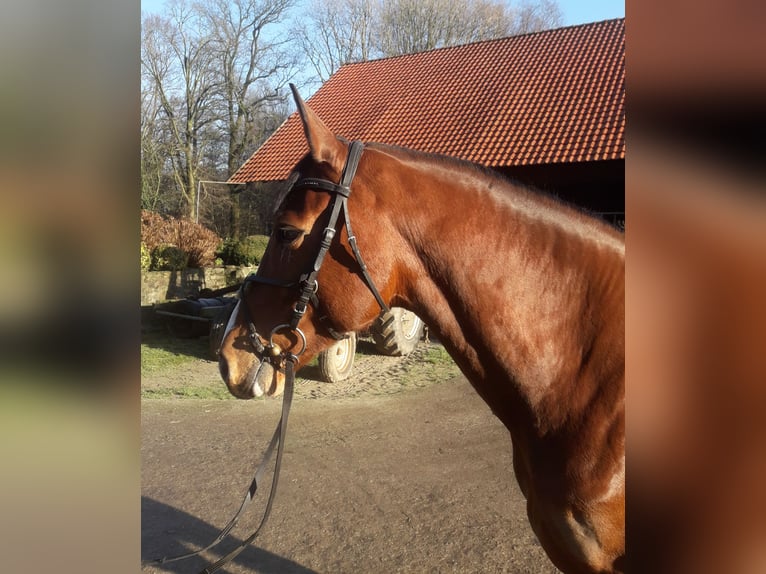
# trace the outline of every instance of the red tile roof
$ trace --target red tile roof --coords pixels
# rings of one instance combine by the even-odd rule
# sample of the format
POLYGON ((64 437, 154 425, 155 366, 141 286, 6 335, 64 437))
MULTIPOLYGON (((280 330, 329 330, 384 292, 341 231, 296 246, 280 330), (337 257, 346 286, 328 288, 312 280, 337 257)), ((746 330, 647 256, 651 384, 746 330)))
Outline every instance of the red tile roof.
MULTIPOLYGON (((492 167, 619 159, 625 157, 624 19, 617 19, 343 66, 307 102, 333 132, 350 139, 387 143, 425 151, 450 155, 492 167)), ((272 135, 230 179, 234 182, 283 180, 308 149, 296 112, 272 135)))

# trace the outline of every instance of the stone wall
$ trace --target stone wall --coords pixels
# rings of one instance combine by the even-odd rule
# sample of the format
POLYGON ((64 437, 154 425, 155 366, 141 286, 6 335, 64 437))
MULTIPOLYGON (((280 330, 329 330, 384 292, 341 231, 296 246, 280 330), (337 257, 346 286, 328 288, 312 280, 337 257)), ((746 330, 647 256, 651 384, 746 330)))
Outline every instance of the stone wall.
POLYGON ((141 271, 141 305, 144 306, 165 301, 184 298, 198 295, 201 289, 215 289, 238 284, 249 274, 255 271, 258 267, 245 267, 228 266, 224 267, 200 268, 192 268, 176 271, 141 271))

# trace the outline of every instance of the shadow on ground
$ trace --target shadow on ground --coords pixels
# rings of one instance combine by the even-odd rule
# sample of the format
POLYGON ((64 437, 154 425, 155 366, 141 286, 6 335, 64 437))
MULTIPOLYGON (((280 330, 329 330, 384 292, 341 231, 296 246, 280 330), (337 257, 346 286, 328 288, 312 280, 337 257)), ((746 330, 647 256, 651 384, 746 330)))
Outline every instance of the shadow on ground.
MULTIPOLYGON (((219 529, 187 513, 147 497, 141 497, 141 546, 142 560, 152 560, 162 557, 181 555, 205 546, 219 535, 219 529)), ((258 572, 266 574, 317 574, 312 570, 289 559, 257 547, 254 543, 235 558, 231 563, 242 567, 257 568, 258 572)), ((237 547, 243 540, 230 535, 216 547, 205 553, 207 560, 197 556, 180 561, 163 564, 147 564, 144 571, 181 573, 198 572, 237 547)), ((224 567, 220 572, 226 572, 228 567, 224 567)))
POLYGON ((151 348, 160 349, 178 355, 185 355, 191 357, 210 361, 214 361, 210 348, 209 337, 205 336, 192 338, 179 338, 162 329, 143 332, 141 338, 141 344, 151 348))

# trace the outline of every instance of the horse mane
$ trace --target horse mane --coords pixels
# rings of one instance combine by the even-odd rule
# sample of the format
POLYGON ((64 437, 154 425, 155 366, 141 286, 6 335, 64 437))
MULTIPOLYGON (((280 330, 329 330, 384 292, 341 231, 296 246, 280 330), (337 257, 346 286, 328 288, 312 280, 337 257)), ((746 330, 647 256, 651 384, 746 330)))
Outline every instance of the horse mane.
MULTIPOLYGON (((411 161, 422 167, 433 166, 438 168, 458 171, 463 177, 467 175, 476 181, 477 186, 485 190, 490 196, 495 197, 500 204, 505 204, 512 200, 516 205, 521 204, 532 206, 536 212, 541 209, 551 213, 553 218, 562 218, 573 219, 584 225, 593 231, 598 230, 618 238, 624 237, 623 233, 612 224, 584 208, 565 200, 551 191, 531 186, 499 172, 494 169, 451 156, 420 151, 409 148, 376 142, 366 142, 365 146, 405 161, 411 161)), ((305 163, 311 159, 306 155, 293 169, 276 194, 271 210, 272 219, 276 215, 295 182, 300 179, 305 168, 305 163)))
POLYGON ((478 185, 502 203, 507 202, 512 195, 517 203, 521 202, 574 218, 592 228, 597 228, 619 237, 624 237, 623 233, 615 226, 582 206, 567 201, 551 191, 531 186, 488 167, 455 157, 439 154, 425 152, 403 147, 379 143, 370 143, 365 146, 402 159, 418 161, 426 165, 431 165, 441 168, 452 169, 475 178, 478 185))

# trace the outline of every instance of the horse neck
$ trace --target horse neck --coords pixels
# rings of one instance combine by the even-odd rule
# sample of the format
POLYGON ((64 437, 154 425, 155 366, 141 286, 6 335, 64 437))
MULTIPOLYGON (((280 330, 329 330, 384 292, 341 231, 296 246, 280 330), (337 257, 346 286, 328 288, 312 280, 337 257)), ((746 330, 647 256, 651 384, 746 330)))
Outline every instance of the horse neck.
MULTIPOLYGON (((417 312, 429 325, 485 400, 507 425, 522 413, 539 419, 539 410, 550 410, 568 385, 581 384, 586 374, 585 358, 610 343, 603 340, 605 327, 622 340, 625 323, 604 325, 610 316, 621 316, 624 293, 624 249, 621 236, 610 228, 550 200, 455 164, 412 165, 406 181, 417 181, 417 189, 402 189, 396 200, 406 217, 397 218, 398 229, 414 256, 400 276, 406 278, 399 288, 402 304, 417 312)), ((562 412, 547 419, 552 425, 573 415, 562 412)), ((614 359, 615 377, 622 366, 622 358, 614 359)))

